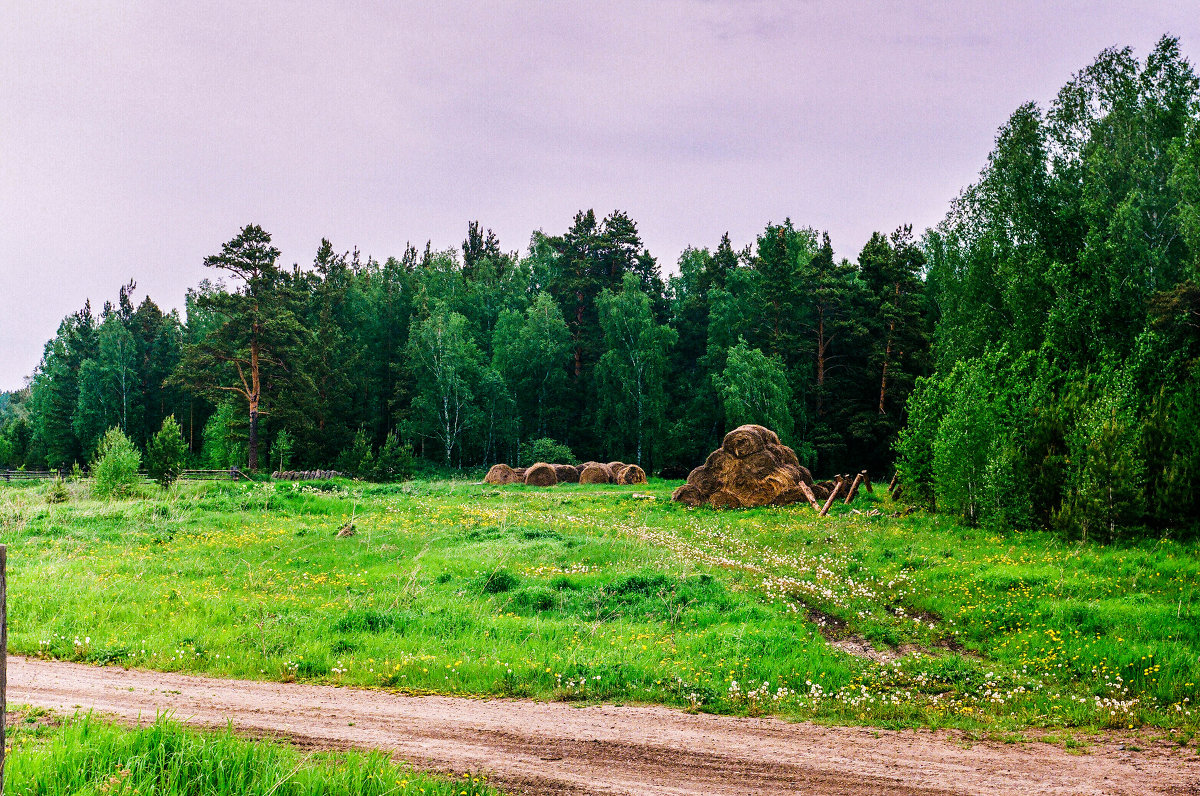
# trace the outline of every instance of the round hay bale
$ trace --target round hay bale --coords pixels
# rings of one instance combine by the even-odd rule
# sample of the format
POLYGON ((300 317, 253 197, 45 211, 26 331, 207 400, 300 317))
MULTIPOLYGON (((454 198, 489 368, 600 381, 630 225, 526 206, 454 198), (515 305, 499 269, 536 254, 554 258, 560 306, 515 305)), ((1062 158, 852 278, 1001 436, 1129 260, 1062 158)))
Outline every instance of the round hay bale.
POLYGON ((694 469, 688 474, 687 483, 695 487, 701 494, 706 496, 714 491, 719 487, 719 483, 710 471, 703 465, 694 469))
POLYGON ((704 466, 710 475, 719 481, 723 480, 736 471, 738 460, 733 456, 722 448, 719 448, 711 453, 706 460, 704 466))
POLYGON ((749 424, 738 427, 725 435, 722 444, 722 449, 736 458, 742 458, 763 450, 774 439, 774 444, 778 444, 778 436, 761 426, 749 424))
POLYGON ((575 466, 563 464, 553 464, 558 483, 578 483, 580 474, 575 466))
POLYGON ((704 497, 698 489, 690 484, 685 483, 673 491, 671 500, 680 502, 692 507, 698 506, 704 503, 704 497))
POLYGON ((737 470, 739 477, 743 479, 761 479, 780 469, 783 463, 780 456, 770 448, 765 448, 760 451, 742 458, 738 463, 737 470))
POLYGON ((781 460, 785 463, 800 467, 799 459, 795 452, 791 447, 784 445, 777 446, 777 451, 781 456, 781 460))
POLYGON ((601 465, 601 463, 594 461, 588 461, 575 466, 580 475, 587 467, 601 465))
POLYGON ((613 479, 613 482, 616 483, 620 470, 627 466, 625 463, 618 461, 613 461, 606 464, 613 479))
POLYGON ((709 496, 707 503, 714 508, 742 508, 743 504, 738 496, 732 492, 726 489, 720 489, 709 496))
POLYGON ((810 486, 814 483, 814 480, 810 470, 802 465, 796 465, 799 472, 799 479, 810 486))
POLYGON ((807 497, 798 486, 794 486, 780 492, 772 502, 772 505, 779 506, 784 506, 799 503, 807 503, 807 497))
POLYGON ((526 485, 543 487, 554 486, 558 483, 555 469, 553 465, 543 462, 538 462, 529 467, 525 474, 524 482, 526 485))
POLYGON ((580 474, 579 483, 584 484, 608 484, 612 482, 611 474, 606 466, 598 464, 591 464, 584 469, 580 474))
POLYGON ((516 482, 515 471, 509 465, 502 463, 491 466, 482 483, 497 485, 509 484, 516 482))
POLYGON ((688 506, 693 507, 698 506, 703 504, 705 500, 704 496, 694 487, 685 483, 673 491, 671 500, 681 502, 688 506))
POLYGON ((621 469, 616 482, 623 485, 634 485, 647 483, 646 475, 643 469, 638 465, 630 464, 621 469))

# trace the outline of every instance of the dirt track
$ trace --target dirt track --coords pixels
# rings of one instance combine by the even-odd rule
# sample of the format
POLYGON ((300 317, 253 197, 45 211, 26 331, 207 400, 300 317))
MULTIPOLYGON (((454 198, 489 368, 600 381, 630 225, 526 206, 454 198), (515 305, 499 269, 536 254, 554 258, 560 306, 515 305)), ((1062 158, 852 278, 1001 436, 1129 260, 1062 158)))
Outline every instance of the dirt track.
POLYGON ((1072 755, 1051 745, 964 744, 955 734, 824 727, 803 723, 695 715, 661 707, 573 707, 560 703, 432 697, 408 697, 358 689, 226 680, 9 657, 9 701, 69 712, 94 710, 131 722, 169 710, 179 719, 201 726, 234 726, 245 733, 281 735, 310 748, 377 747, 424 767, 459 772, 488 772, 494 782, 517 793, 546 794, 948 794, 1200 794, 1200 754, 1142 740, 1143 751, 1126 751, 1119 739, 1096 745, 1085 755, 1072 755))

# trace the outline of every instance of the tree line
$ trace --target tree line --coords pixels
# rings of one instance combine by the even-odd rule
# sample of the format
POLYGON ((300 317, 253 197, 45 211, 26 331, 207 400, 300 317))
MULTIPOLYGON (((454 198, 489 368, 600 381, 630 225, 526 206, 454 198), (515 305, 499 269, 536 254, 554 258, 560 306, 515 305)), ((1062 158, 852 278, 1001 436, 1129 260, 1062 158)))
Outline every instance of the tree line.
POLYGON ((148 298, 133 307, 131 282, 96 316, 89 306, 63 320, 25 390, 0 397, 0 463, 58 467, 88 459, 107 427, 120 427, 141 447, 168 415, 178 419, 194 459, 215 466, 325 466, 408 450, 446 468, 520 460, 525 452, 563 444, 581 459, 632 461, 651 471, 680 477, 719 444, 725 430, 747 421, 771 426, 817 471, 897 469, 905 499, 998 527, 1045 527, 1105 538, 1138 529, 1196 528, 1200 502, 1200 89, 1175 39, 1165 36, 1143 62, 1128 49, 1109 49, 1065 84, 1049 107, 1021 105, 1001 129, 979 178, 955 199, 943 221, 917 238, 908 227, 873 236, 854 260, 835 258, 829 236, 789 221, 767 224, 751 245, 738 249, 725 234, 713 248, 687 248, 666 277, 626 213, 581 211, 562 234, 533 233, 524 254, 504 250, 493 233, 472 221, 460 249, 413 248, 381 262, 322 243, 309 266, 284 268, 266 230, 248 225, 205 262, 215 275, 188 292, 185 314, 164 313, 148 298))
POLYGON ((1 409, 0 462, 8 466, 61 467, 90 460, 107 429, 117 427, 142 449, 168 416, 178 420, 195 464, 217 467, 326 467, 405 446, 431 463, 453 468, 518 460, 539 441, 554 440, 582 459, 621 459, 679 476, 702 461, 729 428, 751 421, 772 425, 814 468, 887 467, 909 391, 931 362, 921 249, 907 228, 872 238, 855 262, 835 259, 829 236, 785 222, 767 225, 753 245, 737 250, 725 235, 714 249, 689 248, 679 257, 678 273, 666 279, 627 214, 617 211, 603 217, 587 209, 560 236, 535 232, 524 255, 504 250, 493 232, 472 221, 460 249, 413 248, 381 262, 322 242, 310 265, 284 267, 267 231, 249 224, 205 261, 214 276, 187 292, 184 314, 162 312, 148 296, 134 307, 132 282, 97 314, 89 305, 64 319, 25 390, 9 395, 1 409))
POLYGON ((1002 127, 980 178, 957 197, 944 221, 927 233, 922 248, 928 260, 926 292, 934 320, 934 373, 919 381, 909 403, 909 421, 898 442, 900 476, 911 499, 996 527, 1054 527, 1077 536, 1108 538, 1132 532, 1195 529, 1200 512, 1200 152, 1200 100, 1197 78, 1173 38, 1163 38, 1143 62, 1127 48, 1107 50, 1064 85, 1048 108, 1023 104, 1002 127))

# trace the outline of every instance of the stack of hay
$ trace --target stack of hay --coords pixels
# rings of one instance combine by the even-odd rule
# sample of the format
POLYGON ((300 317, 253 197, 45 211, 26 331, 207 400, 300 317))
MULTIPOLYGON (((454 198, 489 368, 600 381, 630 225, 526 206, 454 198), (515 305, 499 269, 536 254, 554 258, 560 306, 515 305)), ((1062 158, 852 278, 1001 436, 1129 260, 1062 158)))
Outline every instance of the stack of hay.
POLYGON ((515 469, 505 464, 494 465, 484 478, 484 483, 500 485, 515 483, 522 483, 534 486, 553 486, 559 483, 608 484, 633 485, 647 483, 645 471, 640 466, 619 462, 601 463, 589 462, 579 465, 553 464, 538 462, 528 468, 515 469))
POLYGON ((811 504, 828 497, 828 491, 814 485, 811 473, 800 464, 794 451, 782 443, 774 431, 758 425, 743 425, 724 436, 722 447, 709 454, 705 464, 691 471, 685 484, 674 491, 672 499, 693 506, 706 504, 716 508, 754 507, 768 505, 785 505, 805 501, 811 504))

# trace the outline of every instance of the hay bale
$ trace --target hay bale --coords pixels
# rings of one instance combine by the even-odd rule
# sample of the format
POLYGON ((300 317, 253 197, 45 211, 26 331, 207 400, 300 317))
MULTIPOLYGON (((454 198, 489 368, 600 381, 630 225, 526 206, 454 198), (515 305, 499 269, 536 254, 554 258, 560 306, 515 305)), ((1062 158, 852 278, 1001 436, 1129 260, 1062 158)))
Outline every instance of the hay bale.
POLYGON ((503 463, 499 463, 491 467, 483 480, 483 483, 497 485, 511 484, 521 480, 516 477, 516 471, 508 465, 503 463))
POLYGON ((614 461, 613 462, 609 462, 605 465, 608 469, 612 478, 612 483, 619 483, 618 478, 620 471, 627 466, 624 462, 614 461))
POLYGON ((841 478, 836 482, 815 483, 810 471, 801 465, 794 450, 782 444, 776 433, 759 425, 742 425, 724 436, 721 447, 711 452, 703 465, 692 470, 687 477, 686 489, 678 488, 672 498, 694 505, 697 501, 718 508, 800 504, 812 505, 819 500, 827 501, 839 492, 844 496, 849 483, 843 484, 841 478))
POLYGON ((529 467, 525 473, 524 482, 526 485, 543 487, 554 486, 557 484, 557 476, 553 465, 543 462, 538 462, 529 467))
POLYGON ((575 466, 563 464, 553 464, 558 483, 579 483, 580 474, 575 466))
POLYGON ((704 501, 703 494, 695 486, 685 483, 673 491, 671 499, 689 506, 693 507, 701 505, 704 501))
POLYGON ((612 482, 612 478, 607 466, 597 463, 593 463, 586 467, 580 474, 579 483, 584 484, 608 484, 612 482))
POLYGON ((644 471, 640 466, 631 464, 622 468, 617 476, 616 483, 624 485, 634 485, 647 483, 646 475, 644 471))
POLYGON ((720 489, 710 495, 707 501, 710 506, 714 508, 740 508, 745 505, 739 496, 731 491, 726 489, 720 489))
POLYGON ((587 467, 600 465, 601 463, 594 461, 588 461, 575 466, 580 475, 587 467))

